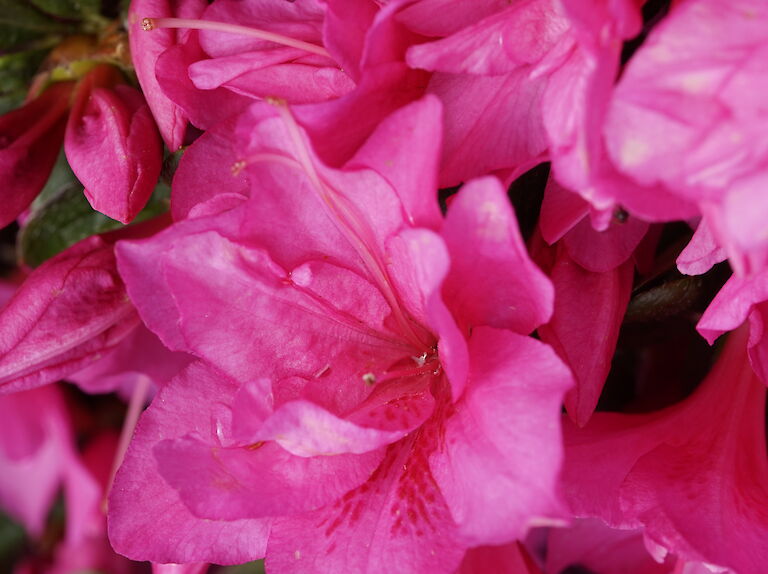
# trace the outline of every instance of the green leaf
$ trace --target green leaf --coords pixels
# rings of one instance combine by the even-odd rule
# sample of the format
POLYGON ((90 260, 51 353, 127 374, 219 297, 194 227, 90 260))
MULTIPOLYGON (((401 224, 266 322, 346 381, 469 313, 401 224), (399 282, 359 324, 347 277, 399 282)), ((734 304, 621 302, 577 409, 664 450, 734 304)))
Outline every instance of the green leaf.
POLYGON ((30 82, 48 52, 48 47, 27 50, 25 51, 0 55, 0 115, 20 106, 23 102, 30 82))
MULTIPOLYGON (((124 225, 92 209, 83 193, 83 187, 77 180, 68 165, 62 151, 47 183, 32 205, 31 214, 19 233, 17 248, 19 261, 34 268, 78 241, 93 235, 121 228, 124 225)), ((168 211, 170 202, 170 186, 160 183, 156 187, 148 203, 135 219, 133 223, 144 221, 168 211)))
POLYGON ((121 224, 93 210, 84 195, 82 186, 78 184, 67 184, 31 215, 20 232, 18 241, 19 257, 23 263, 35 267, 78 241, 95 234, 119 228, 121 224))
POLYGON ((5 26, 21 28, 25 30, 43 33, 60 33, 73 30, 70 24, 48 17, 40 12, 23 0, 0 0, 0 24, 5 26))
POLYGON ((47 182, 32 204, 32 211, 36 212, 65 186, 70 185, 77 184, 78 180, 72 171, 67 161, 63 148, 62 148, 47 182))
POLYGON ((241 565, 231 566, 227 567, 221 570, 221 574, 265 574, 264 560, 258 560, 241 565))
POLYGON ((74 27, 70 24, 47 16, 40 12, 23 0, 0 0, 0 51, 9 51, 44 39, 48 36, 75 32, 74 27))
POLYGON ((23 553, 26 543, 26 539, 25 532, 22 526, 0 511, 0 572, 11 572, 15 561, 23 553))
POLYGON ((22 29, 9 24, 4 24, 0 21, 0 51, 8 51, 20 46, 26 45, 38 40, 43 37, 43 33, 22 29))
POLYGON ((31 0, 34 6, 43 11, 54 16, 63 18, 80 20, 89 16, 97 15, 100 10, 100 4, 99 0, 31 0))

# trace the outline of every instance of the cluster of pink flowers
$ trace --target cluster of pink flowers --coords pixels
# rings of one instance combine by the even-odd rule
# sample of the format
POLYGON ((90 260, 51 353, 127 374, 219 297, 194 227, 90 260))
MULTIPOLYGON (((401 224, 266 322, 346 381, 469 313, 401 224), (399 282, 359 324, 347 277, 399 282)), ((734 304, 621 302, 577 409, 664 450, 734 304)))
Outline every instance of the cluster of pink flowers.
MULTIPOLYGON (((762 574, 768 561, 768 465, 765 399, 768 376, 768 99, 768 4, 760 0, 677 0, 667 3, 613 0, 132 0, 126 23, 139 92, 116 67, 101 63, 76 80, 53 83, 0 121, 0 226, 24 218, 62 148, 93 209, 124 223, 131 223, 152 194, 163 164, 163 149, 184 151, 171 182, 170 213, 79 241, 34 269, 0 301, 0 506, 36 535, 60 486, 66 492, 67 530, 53 573, 88 566, 127 571, 131 563, 109 553, 106 536, 117 553, 167 572, 202 572, 208 564, 238 564, 263 558, 269 573, 362 572, 561 574, 574 564, 593 573, 762 574), (702 307, 695 328, 710 343, 730 332, 692 386, 678 393, 691 337, 656 337, 634 356, 629 384, 639 400, 616 408, 601 406, 622 328, 632 316, 659 313, 673 289, 659 279, 664 273, 711 276, 725 260, 733 274, 702 307), (64 378, 90 393, 117 391, 131 400, 123 437, 101 436, 90 459, 76 447, 57 382, 64 378), (531 229, 522 233, 507 189, 544 161, 552 165, 531 229), (674 220, 688 225, 671 245, 664 235, 674 220)), ((678 274, 680 290, 695 283, 678 274)))

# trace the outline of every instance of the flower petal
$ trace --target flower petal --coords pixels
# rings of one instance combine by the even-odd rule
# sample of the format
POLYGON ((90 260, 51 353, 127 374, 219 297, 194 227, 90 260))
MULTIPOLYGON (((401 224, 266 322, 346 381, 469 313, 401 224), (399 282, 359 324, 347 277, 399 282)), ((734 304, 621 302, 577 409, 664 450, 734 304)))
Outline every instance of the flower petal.
POLYGON ((529 257, 518 227, 516 217, 501 184, 494 178, 482 178, 466 184, 452 202, 441 234, 450 252, 451 267, 443 289, 444 297, 463 328, 480 325, 511 329, 526 335, 551 317, 554 294, 552 284, 529 257))
POLYGON ((559 424, 561 403, 564 392, 573 383, 570 373, 549 347, 533 339, 505 331, 478 326, 473 332, 470 342, 470 382, 463 397, 455 406, 456 412, 446 422, 444 447, 430 455, 430 468, 464 539, 471 545, 504 543, 524 536, 528 527, 537 519, 563 516, 563 510, 557 491, 557 480, 562 457, 559 424))

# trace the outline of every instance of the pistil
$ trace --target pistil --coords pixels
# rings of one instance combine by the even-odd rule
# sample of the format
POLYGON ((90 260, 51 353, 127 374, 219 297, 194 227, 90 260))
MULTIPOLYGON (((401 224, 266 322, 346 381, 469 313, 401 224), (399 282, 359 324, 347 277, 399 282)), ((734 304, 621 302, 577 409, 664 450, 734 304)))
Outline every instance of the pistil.
POLYGON ((236 174, 246 165, 262 161, 277 161, 301 170, 308 178, 319 197, 334 219, 340 223, 339 228, 359 255, 393 312, 394 317, 407 341, 417 349, 428 348, 430 344, 417 329, 413 321, 405 309, 394 287, 373 239, 366 230, 366 225, 355 212, 354 206, 350 205, 342 193, 335 189, 322 178, 315 167, 311 154, 307 147, 297 123, 285 102, 276 98, 269 98, 268 102, 274 105, 286 126, 296 154, 296 160, 271 153, 253 154, 244 160, 240 160, 232 166, 232 171, 236 174))

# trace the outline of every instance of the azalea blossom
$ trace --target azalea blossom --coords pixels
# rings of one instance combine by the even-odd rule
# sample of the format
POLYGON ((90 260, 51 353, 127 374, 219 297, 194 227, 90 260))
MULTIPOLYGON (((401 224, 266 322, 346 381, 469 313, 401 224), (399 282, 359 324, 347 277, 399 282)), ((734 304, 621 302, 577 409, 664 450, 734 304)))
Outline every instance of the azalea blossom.
MULTIPOLYGON (((642 185, 663 188, 665 193, 696 205, 720 246, 726 251, 736 272, 760 271, 765 262, 762 192, 768 155, 766 135, 767 115, 761 99, 756 95, 768 77, 761 63, 768 48, 768 37, 766 5, 758 1, 697 0, 674 3, 669 15, 653 31, 629 63, 614 92, 604 129, 608 152, 617 168, 642 185), (712 34, 702 34, 701 30, 713 30, 712 34)), ((669 205, 659 215, 666 219, 687 217, 689 212, 669 205)), ((643 193, 642 203, 663 205, 653 193, 643 193)))
POLYGON ((461 191, 443 222, 426 189, 435 189, 440 103, 431 97, 404 108, 386 120, 342 171, 321 163, 285 104, 255 106, 240 122, 252 197, 220 213, 182 221, 150 241, 118 244, 120 271, 143 318, 170 348, 188 351, 202 359, 163 389, 140 423, 112 493, 110 530, 113 544, 128 556, 161 562, 234 561, 266 555, 269 569, 298 572, 336 569, 374 572, 401 561, 418 571, 454 571, 468 547, 508 542, 522 536, 532 521, 561 516, 555 484, 559 458, 557 410, 571 377, 550 348, 525 336, 551 314, 551 285, 527 257, 510 206, 498 182, 490 178, 470 183, 461 191), (231 532, 218 544, 213 532, 231 532), (189 405, 211 405, 209 413, 189 405), (401 177, 406 164, 413 177, 401 177), (389 135, 411 134, 405 141, 389 135))
POLYGON ((406 572, 554 574, 585 570, 598 574, 761 574, 768 557, 765 403, 768 379, 768 295, 762 189, 766 183, 765 60, 768 12, 757 0, 591 0, 133 0, 117 18, 111 2, 35 2, 30 28, 2 39, 2 77, 18 64, 34 77, 24 104, 0 119, 0 264, 0 412, 7 423, 0 437, 0 514, 25 529, 29 548, 12 566, 20 574, 98 569, 120 573, 223 574, 230 566, 260 560, 269 573, 406 572), (112 218, 115 231, 95 235, 82 197, 82 220, 56 210, 73 196, 56 190, 70 167, 92 207, 112 218), (170 190, 169 212, 145 223, 131 223, 156 189, 161 167, 170 190), (66 531, 55 537, 57 515, 48 513, 62 491, 66 531), (37 71, 33 59, 61 41, 37 71), (14 263, 15 220, 20 224, 19 262, 14 263))

